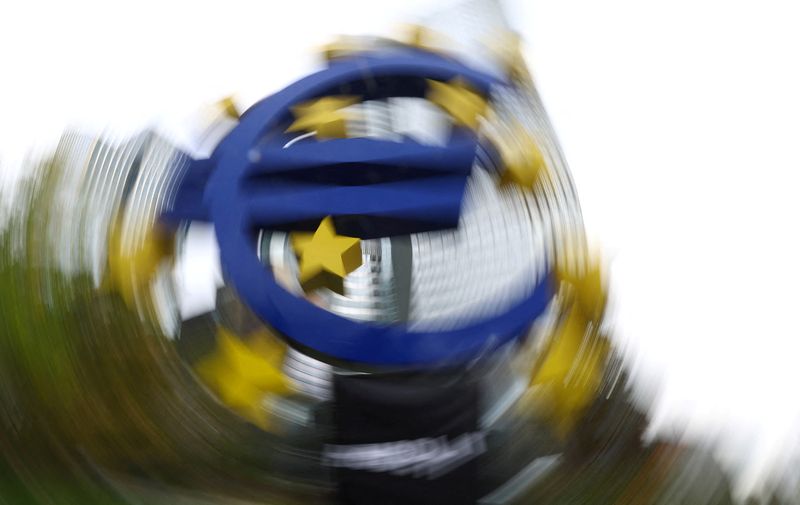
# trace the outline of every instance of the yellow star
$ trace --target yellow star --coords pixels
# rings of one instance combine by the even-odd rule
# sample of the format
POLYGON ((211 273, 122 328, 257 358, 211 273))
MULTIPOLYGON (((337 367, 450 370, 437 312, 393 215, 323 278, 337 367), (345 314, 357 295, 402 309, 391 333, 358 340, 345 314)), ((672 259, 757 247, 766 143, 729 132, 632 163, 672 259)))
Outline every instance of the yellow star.
POLYGON ((345 276, 359 267, 362 263, 360 239, 336 235, 333 219, 329 216, 322 220, 315 233, 292 233, 292 244, 300 259, 300 282, 305 291, 309 291, 325 287, 339 293, 343 293, 343 280, 345 276))
POLYGON ((405 45, 420 49, 431 51, 435 50, 437 46, 440 46, 443 41, 442 35, 427 27, 415 24, 411 24, 403 27, 403 34, 401 37, 402 41, 405 45))
POLYGON ((546 168, 545 158, 532 134, 518 123, 516 123, 509 135, 497 136, 492 140, 501 155, 504 167, 504 171, 502 176, 503 182, 511 182, 523 187, 530 187, 538 180, 540 175, 546 168))
POLYGON ((570 294, 575 300, 584 317, 593 322, 599 322, 605 310, 607 302, 607 293, 599 261, 595 259, 588 259, 584 270, 580 272, 566 267, 563 263, 557 266, 557 275, 559 280, 571 290, 570 294))
POLYGON ((228 117, 232 119, 238 120, 240 118, 240 114, 232 96, 229 96, 224 98, 217 103, 217 107, 228 117))
POLYGON ((109 230, 108 267, 103 283, 105 289, 119 293, 127 305, 134 306, 136 293, 141 292, 150 282, 161 262, 172 254, 174 245, 172 236, 162 229, 155 227, 148 232, 141 243, 131 250, 124 248, 121 241, 122 219, 118 218, 109 230))
POLYGON ((407 45, 418 48, 425 48, 425 41, 430 38, 431 30, 423 26, 413 24, 408 26, 404 29, 406 33, 404 38, 407 45))
POLYGON ((457 78, 447 83, 432 80, 428 80, 429 89, 426 98, 440 107, 450 115, 456 124, 463 125, 473 129, 478 127, 480 117, 486 115, 488 108, 488 103, 481 95, 474 90, 461 78, 457 78))
POLYGON ((363 37, 351 36, 339 36, 335 39, 321 47, 321 51, 328 62, 329 61, 355 53, 368 51, 374 48, 374 41, 372 45, 369 40, 363 37))
POLYGON ((590 330, 580 311, 573 307, 566 318, 556 330, 532 377, 531 384, 540 386, 542 393, 542 405, 544 414, 551 419, 559 436, 566 436, 595 397, 603 376, 608 348, 607 340, 590 330))
POLYGON ((510 31, 505 31, 495 35, 488 41, 486 45, 503 66, 510 77, 515 79, 528 82, 532 81, 525 59, 522 52, 522 41, 519 35, 510 31))
POLYGON ((199 376, 218 396, 221 401, 233 410, 258 426, 267 429, 269 424, 266 411, 262 402, 267 394, 282 395, 289 391, 287 379, 282 373, 281 368, 286 347, 281 342, 263 332, 251 336, 247 344, 227 329, 220 327, 217 334, 217 348, 215 353, 197 363, 195 367, 199 376))
POLYGON ((285 130, 289 132, 306 131, 316 131, 316 135, 321 138, 347 138, 347 122, 353 118, 342 109, 360 101, 361 97, 342 95, 324 97, 299 104, 291 108, 296 120, 285 130))

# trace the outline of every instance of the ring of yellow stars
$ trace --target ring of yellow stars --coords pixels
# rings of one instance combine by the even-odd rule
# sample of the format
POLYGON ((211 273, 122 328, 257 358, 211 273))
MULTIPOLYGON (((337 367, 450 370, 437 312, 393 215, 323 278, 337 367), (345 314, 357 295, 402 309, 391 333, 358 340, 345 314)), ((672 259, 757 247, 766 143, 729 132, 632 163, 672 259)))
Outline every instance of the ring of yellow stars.
POLYGON ((428 80, 428 90, 426 98, 449 114, 456 124, 465 126, 471 129, 477 129, 481 117, 486 115, 489 109, 487 100, 472 88, 461 78, 457 78, 446 83, 432 80, 428 80))
POLYGON ((359 267, 362 263, 360 240, 356 238, 337 235, 335 229, 332 217, 329 216, 323 219, 314 233, 300 233, 296 232, 291 235, 292 245, 299 258, 299 278, 301 285, 306 292, 325 287, 338 293, 343 293, 343 283, 344 277, 359 267))
POLYGON ((344 108, 362 101, 360 97, 347 95, 340 96, 328 96, 298 104, 291 109, 296 120, 288 128, 286 132, 315 131, 318 138, 347 138, 347 121, 354 119, 344 108))
POLYGON ((282 395, 289 392, 288 382, 281 370, 286 348, 284 344, 264 331, 255 333, 245 342, 227 329, 220 327, 217 333, 217 346, 215 352, 197 363, 195 369, 200 377, 217 395, 220 401, 246 419, 265 430, 269 428, 268 413, 263 404, 264 399, 269 395, 282 395))
POLYGON ((515 123, 510 133, 506 135, 495 135, 492 141, 498 150, 503 162, 502 182, 511 182, 523 187, 532 187, 546 168, 545 158, 532 134, 518 123, 515 123))

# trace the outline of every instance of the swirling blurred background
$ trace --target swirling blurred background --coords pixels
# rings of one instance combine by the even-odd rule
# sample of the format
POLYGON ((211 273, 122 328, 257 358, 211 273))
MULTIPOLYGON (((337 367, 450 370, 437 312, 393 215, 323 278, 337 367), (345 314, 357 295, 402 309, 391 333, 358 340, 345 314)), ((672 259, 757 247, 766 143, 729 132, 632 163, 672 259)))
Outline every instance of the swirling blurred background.
MULTIPOLYGON (((527 501, 575 503, 709 503, 748 499, 790 503, 800 502, 800 401, 797 333, 792 312, 797 296, 796 182, 800 76, 796 65, 798 8, 789 2, 678 1, 667 4, 625 1, 540 1, 503 4, 512 26, 524 36, 524 52, 575 179, 589 240, 607 259, 615 364, 602 394, 620 393, 578 428, 565 451, 557 438, 537 441, 540 447, 557 447, 569 464, 553 465, 527 501)), ((2 6, 0 20, 0 162, 3 196, 0 399, 3 413, 0 503, 310 503, 327 501, 331 492, 305 463, 301 447, 318 443, 294 432, 267 436, 213 400, 161 336, 174 323, 151 307, 134 308, 101 284, 92 256, 108 243, 77 243, 71 239, 107 218, 101 187, 72 186, 63 169, 74 152, 113 153, 122 164, 126 153, 147 152, 155 164, 172 145, 197 155, 207 154, 214 138, 207 106, 233 93, 236 104, 247 105, 316 68, 314 50, 337 34, 383 34, 434 11, 458 17, 460 4, 433 2, 162 3, 149 1, 114 4, 83 0, 69 3, 37 2, 2 6)), ((197 254, 177 269, 183 288, 195 294, 181 311, 199 313, 215 303, 220 277, 202 229, 186 239, 200 244, 197 254)))

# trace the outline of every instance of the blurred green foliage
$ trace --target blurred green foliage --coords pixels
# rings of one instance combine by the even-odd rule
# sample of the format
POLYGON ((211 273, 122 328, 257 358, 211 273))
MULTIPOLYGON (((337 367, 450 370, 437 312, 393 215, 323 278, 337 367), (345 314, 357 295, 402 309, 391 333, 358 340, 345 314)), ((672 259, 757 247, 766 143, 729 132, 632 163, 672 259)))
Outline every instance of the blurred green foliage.
MULTIPOLYGON (((66 272, 58 266, 58 252, 46 235, 55 214, 62 218, 72 210, 55 207, 62 171, 73 169, 56 157, 34 165, 17 190, 15 205, 0 234, 0 320, 2 324, 0 352, 0 503, 76 503, 84 504, 127 503, 131 493, 139 497, 137 503, 161 503, 159 496, 178 496, 181 489, 205 496, 233 496, 265 503, 313 503, 319 499, 318 490, 293 488, 269 472, 271 456, 278 442, 226 411, 202 388, 155 323, 128 308, 117 295, 99 291, 89 272, 66 272), (171 489, 170 493, 158 492, 159 486, 171 489), (133 486, 134 482, 147 482, 146 486, 133 486)), ((79 242, 87 237, 70 237, 79 242)))

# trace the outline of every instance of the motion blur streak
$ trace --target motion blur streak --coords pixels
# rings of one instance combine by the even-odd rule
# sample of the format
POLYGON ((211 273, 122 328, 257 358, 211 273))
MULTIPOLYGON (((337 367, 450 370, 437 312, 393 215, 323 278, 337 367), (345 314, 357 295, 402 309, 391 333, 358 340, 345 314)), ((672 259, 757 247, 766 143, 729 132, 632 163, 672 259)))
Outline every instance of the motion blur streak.
MULTIPOLYGON (((153 130, 126 138, 65 132, 54 152, 27 161, 0 229, 0 414, 0 504, 483 504, 733 504, 732 483, 711 451, 680 434, 673 440, 647 439, 647 409, 655 401, 634 399, 631 368, 616 343, 607 263, 588 246, 576 190, 528 68, 519 35, 510 28, 497 1, 469 0, 387 37, 341 37, 320 51, 320 70, 247 107, 230 97, 206 108, 192 152, 153 130)), ((797 502, 798 498, 784 489, 766 496, 770 503, 797 502)))

